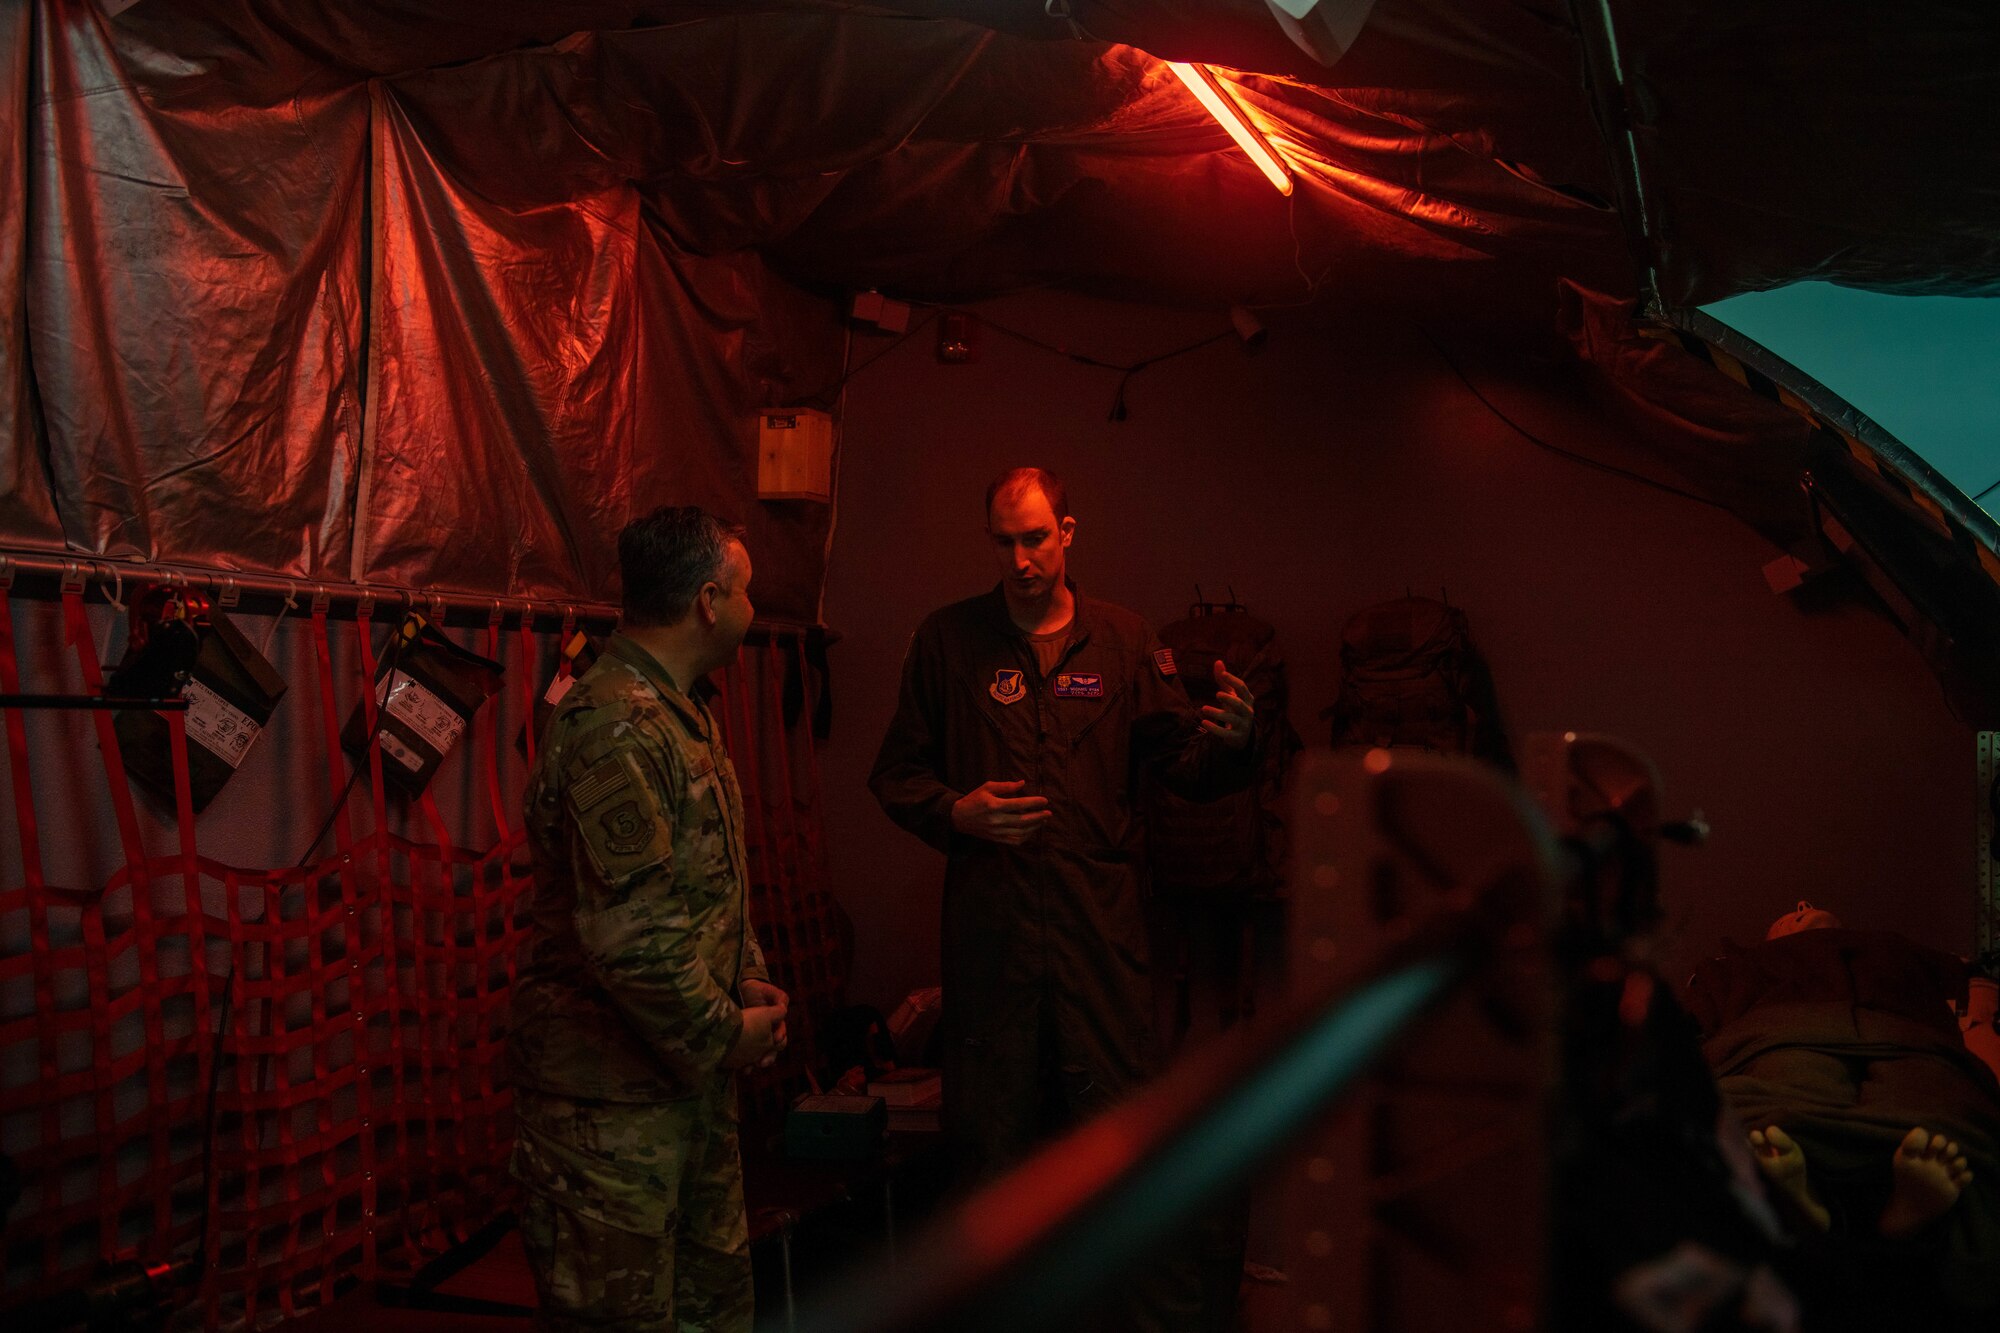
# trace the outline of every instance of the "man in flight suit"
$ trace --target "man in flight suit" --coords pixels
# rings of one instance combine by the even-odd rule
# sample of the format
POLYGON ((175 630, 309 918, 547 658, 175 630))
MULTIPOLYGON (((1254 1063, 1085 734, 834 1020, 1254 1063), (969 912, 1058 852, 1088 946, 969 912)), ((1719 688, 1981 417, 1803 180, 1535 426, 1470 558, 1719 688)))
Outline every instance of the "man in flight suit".
POLYGON ((508 1054, 516 1095, 517 1139, 510 1170, 524 1189, 521 1229, 537 1285, 543 1330, 751 1330, 752 1294, 732 1070, 771 1060, 784 1043, 787 996, 771 984, 748 918, 742 796, 712 715, 692 687, 733 657, 751 621, 750 561, 737 531, 693 507, 662 509, 630 524, 618 538, 624 592, 622 630, 557 704, 525 796, 527 831, 535 869, 527 958, 513 990, 508 1054))
POLYGON ((1002 578, 996 589, 932 613, 917 629, 905 662, 898 706, 873 768, 870 787, 891 819, 946 854, 942 957, 946 1024, 945 1124, 970 1171, 987 1175, 1010 1165, 1047 1134, 1117 1100, 1149 1073, 1151 998, 1139 880, 1140 828, 1132 802, 1144 768, 1191 800, 1209 798, 1246 786, 1255 774, 1253 702, 1246 684, 1217 662, 1218 703, 1197 713, 1176 679, 1177 664, 1136 614, 1080 595, 1065 573, 1075 527, 1061 482, 1041 468, 1007 472, 987 490, 987 531, 1002 578))

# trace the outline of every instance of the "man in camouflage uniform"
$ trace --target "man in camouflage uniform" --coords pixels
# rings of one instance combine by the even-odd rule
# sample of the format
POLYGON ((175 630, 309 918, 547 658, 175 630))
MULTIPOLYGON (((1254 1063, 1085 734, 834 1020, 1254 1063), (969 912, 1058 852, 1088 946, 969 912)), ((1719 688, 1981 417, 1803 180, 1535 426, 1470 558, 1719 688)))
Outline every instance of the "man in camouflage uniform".
POLYGON ((521 1229, 536 1279, 544 1330, 750 1330, 752 1293, 732 1070, 772 1060, 783 1044, 787 997, 771 984, 748 920, 742 797, 712 714, 688 689, 733 657, 752 618, 749 559, 737 532, 695 508, 664 508, 627 526, 618 539, 625 600, 622 631, 558 702, 525 796, 527 827, 535 871, 527 957, 514 988, 509 1048, 518 1134, 510 1171, 524 1189, 521 1229))

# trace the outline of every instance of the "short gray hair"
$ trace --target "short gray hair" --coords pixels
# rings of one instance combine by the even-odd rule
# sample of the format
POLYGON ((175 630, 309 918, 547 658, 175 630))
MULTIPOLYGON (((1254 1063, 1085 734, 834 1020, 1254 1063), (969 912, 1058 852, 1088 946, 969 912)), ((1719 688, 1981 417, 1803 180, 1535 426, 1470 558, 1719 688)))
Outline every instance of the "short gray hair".
POLYGON ((739 526, 726 524, 697 506, 664 506, 630 523, 619 533, 618 552, 622 581, 622 607, 625 624, 640 627, 671 626, 685 618, 704 584, 720 579, 729 542, 742 542, 744 530, 739 526))

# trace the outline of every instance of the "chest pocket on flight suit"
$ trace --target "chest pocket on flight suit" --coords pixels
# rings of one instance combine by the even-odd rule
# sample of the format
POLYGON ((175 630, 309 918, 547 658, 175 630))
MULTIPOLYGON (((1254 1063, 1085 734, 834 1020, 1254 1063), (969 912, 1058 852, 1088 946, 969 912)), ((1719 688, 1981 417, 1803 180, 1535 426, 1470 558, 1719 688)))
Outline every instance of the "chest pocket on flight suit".
POLYGON ((1068 723, 1072 746, 1078 746, 1112 714, 1124 712, 1130 685, 1122 682, 1114 688, 1108 688, 1104 696, 1054 700, 1056 705, 1064 710, 1075 721, 1068 723))

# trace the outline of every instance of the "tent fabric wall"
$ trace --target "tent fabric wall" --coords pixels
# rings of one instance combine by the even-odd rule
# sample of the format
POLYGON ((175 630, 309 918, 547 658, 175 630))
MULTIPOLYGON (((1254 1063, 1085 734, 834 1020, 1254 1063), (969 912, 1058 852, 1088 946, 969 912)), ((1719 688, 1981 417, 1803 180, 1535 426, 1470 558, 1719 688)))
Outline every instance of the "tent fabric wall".
MULTIPOLYGON (((1163 622, 1182 615, 1198 583, 1211 597, 1229 589, 1280 630, 1297 726, 1311 743, 1327 740, 1317 711, 1337 693, 1339 630, 1349 612, 1412 591, 1464 607, 1493 670, 1510 735, 1577 728, 1623 735, 1660 764, 1669 812, 1704 811, 1715 832, 1708 846, 1662 853, 1668 927, 1660 943, 1662 973, 1678 982, 1724 940, 1751 941, 1803 896, 1848 920, 1962 954, 1973 941, 1973 738, 1907 637, 1844 583, 1801 599, 1772 594, 1760 569, 1782 550, 1730 513, 1550 454, 1515 428, 1589 458, 1679 484, 1654 444, 1582 384, 1573 364, 1531 365, 1436 329, 1470 387, 1413 327, 1358 313, 1336 328, 1272 320, 1267 346, 1253 359, 1227 341, 1133 379, 1126 422, 1104 420, 1117 376, 997 337, 974 366, 942 367, 906 345, 853 383, 848 406, 849 474, 827 605, 840 629, 841 708, 824 761, 834 890, 856 921, 855 999, 883 1006, 936 979, 936 940, 939 874, 936 855, 884 819, 865 786, 912 627, 936 606, 991 586, 995 575, 979 534, 981 488, 1004 466, 1040 462, 1064 476, 1079 528, 1070 561, 1081 587, 1163 622)), ((1220 317, 1037 292, 980 307, 997 321, 1119 363, 1197 339, 1220 317)), ((856 360, 878 353, 884 340, 865 340, 856 360)))
POLYGON ((37 94, 26 143, 32 166, 27 302, 30 350, 57 510, 72 550, 319 577, 343 569, 360 437, 359 386, 353 363, 360 327, 360 194, 365 98, 360 90, 229 110, 178 103, 173 85, 137 86, 113 33, 92 5, 40 4, 32 77, 37 94))
POLYGON ((34 40, 8 62, 7 104, 27 107, 5 162, 30 165, 19 299, 28 333, 0 369, 13 377, 0 541, 50 545, 52 513, 69 549, 94 555, 498 597, 600 602, 616 599, 615 534, 627 519, 662 503, 700 503, 750 527, 766 621, 816 625, 831 507, 756 501, 756 411, 839 380, 841 344, 831 305, 787 285, 742 247, 692 255, 661 229, 632 173, 603 170, 588 145, 558 134, 511 141, 492 119, 461 121, 467 103, 529 104, 526 117, 545 127, 593 118, 544 84, 539 66, 503 56, 470 73, 412 74, 407 85, 329 81, 294 57, 295 87, 266 104, 238 104, 226 54, 148 46, 146 28, 112 21, 84 0, 9 5, 13 34, 34 40), (24 431, 28 365, 46 429, 24 431), (479 139, 520 151, 465 152, 479 139), (35 483, 44 468, 55 481, 46 500, 35 483))
POLYGON ((0 338, 0 530, 9 542, 24 546, 61 549, 63 536, 50 493, 45 455, 38 444, 28 359, 25 253, 28 244, 29 128, 34 119, 34 6, 27 0, 0 0, 0 317, 6 331, 0 338))

